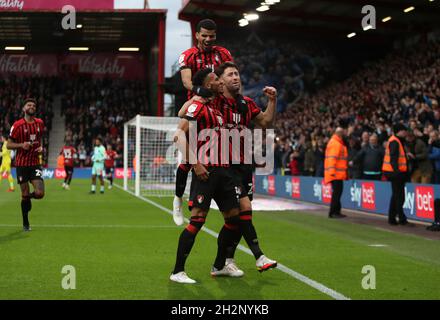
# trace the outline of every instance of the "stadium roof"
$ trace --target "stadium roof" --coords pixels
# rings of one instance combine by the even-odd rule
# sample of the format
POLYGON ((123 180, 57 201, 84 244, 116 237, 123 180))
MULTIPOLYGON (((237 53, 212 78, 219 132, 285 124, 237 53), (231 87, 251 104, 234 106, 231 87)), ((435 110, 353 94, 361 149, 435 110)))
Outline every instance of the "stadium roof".
POLYGON ((243 28, 270 28, 270 31, 283 31, 291 33, 300 33, 304 35, 311 35, 343 38, 353 31, 357 33, 366 40, 374 38, 385 40, 408 31, 422 31, 427 30, 437 22, 440 12, 438 1, 420 0, 375 0, 364 2, 357 0, 282 0, 278 3, 270 7, 269 11, 259 12, 255 10, 265 0, 184 0, 179 16, 180 19, 193 22, 208 17, 215 19, 221 25, 238 26, 238 21, 243 18, 244 13, 258 13, 260 18, 243 28), (376 9, 377 19, 376 30, 362 31, 361 22, 364 15, 361 12, 362 6, 367 4, 373 5, 376 9), (402 11, 409 6, 414 6, 415 10, 407 14, 402 11), (382 19, 390 15, 392 20, 385 23, 382 19))
POLYGON ((64 30, 60 24, 64 16, 61 12, 41 10, 32 11, 0 11, 0 54, 6 46, 26 46, 26 51, 35 52, 67 52, 69 47, 89 47, 91 51, 116 51, 121 47, 138 47, 142 51, 148 50, 158 37, 158 22, 166 17, 166 10, 123 10, 85 11, 77 12, 76 24, 82 25, 82 27, 74 30, 64 30))

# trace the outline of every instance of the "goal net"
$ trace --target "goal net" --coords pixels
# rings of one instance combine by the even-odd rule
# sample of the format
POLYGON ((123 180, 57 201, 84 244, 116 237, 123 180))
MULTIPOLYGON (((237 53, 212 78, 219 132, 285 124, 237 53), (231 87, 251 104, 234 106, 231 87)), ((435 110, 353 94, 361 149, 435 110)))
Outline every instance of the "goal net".
POLYGON ((182 156, 173 142, 173 137, 177 129, 179 118, 169 117, 149 117, 137 115, 137 116, 124 124, 124 173, 124 190, 129 190, 133 192, 138 196, 173 196, 175 189, 175 180, 176 170, 182 156))

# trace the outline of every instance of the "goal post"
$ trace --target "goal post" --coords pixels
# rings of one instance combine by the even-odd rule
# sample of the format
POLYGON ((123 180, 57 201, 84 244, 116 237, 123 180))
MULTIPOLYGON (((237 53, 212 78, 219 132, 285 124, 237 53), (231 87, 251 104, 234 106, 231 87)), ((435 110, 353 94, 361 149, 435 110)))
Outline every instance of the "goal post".
POLYGON ((138 196, 158 196, 160 197, 173 196, 175 189, 175 176, 181 155, 177 148, 173 142, 173 137, 176 131, 180 119, 176 117, 148 117, 138 115, 124 124, 124 189, 133 192, 138 196))

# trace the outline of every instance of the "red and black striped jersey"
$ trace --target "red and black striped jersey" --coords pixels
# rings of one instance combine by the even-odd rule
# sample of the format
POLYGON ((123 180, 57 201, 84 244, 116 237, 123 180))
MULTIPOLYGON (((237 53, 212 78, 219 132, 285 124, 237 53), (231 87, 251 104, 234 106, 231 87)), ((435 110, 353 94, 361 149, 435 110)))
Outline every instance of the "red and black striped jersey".
POLYGON ((223 115, 225 123, 229 127, 236 127, 241 129, 250 127, 251 121, 261 113, 261 110, 254 101, 254 100, 246 96, 244 98, 248 106, 246 114, 242 114, 238 111, 237 104, 236 100, 227 98, 221 95, 219 100, 215 100, 216 106, 220 111, 223 115))
MULTIPOLYGON (((247 104, 247 111, 245 114, 241 114, 238 110, 236 100, 227 98, 221 95, 215 101, 215 106, 222 114, 225 122, 224 126, 229 129, 238 129, 239 132, 250 127, 252 120, 260 114, 261 110, 254 101, 254 100, 250 98, 245 96, 244 99, 247 104)), ((246 150, 248 159, 252 159, 252 146, 245 147, 245 140, 243 136, 240 140, 240 163, 243 164, 245 159, 244 158, 244 154, 246 150)), ((234 152, 234 148, 238 148, 238 146, 234 146, 231 142, 230 154, 231 162, 234 152)))
MULTIPOLYGON (((197 156, 199 162, 207 166, 228 166, 228 163, 221 163, 221 129, 223 128, 224 120, 222 115, 217 108, 213 107, 210 103, 204 104, 195 100, 187 109, 185 117, 188 121, 196 122, 197 128, 197 156), (217 153, 215 154, 211 154, 211 150, 217 153), (211 129, 208 131, 203 131, 207 129, 211 129)), ((189 134, 189 138, 191 139, 191 134, 189 134)))
POLYGON ((19 143, 30 142, 31 146, 27 151, 21 148, 17 150, 15 161, 15 166, 17 167, 36 166, 41 165, 37 149, 41 146, 41 140, 44 130, 44 124, 42 120, 38 118, 34 118, 32 122, 28 122, 23 118, 14 123, 11 129, 9 137, 13 142, 19 143))
MULTIPOLYGON (((230 53, 226 48, 219 46, 212 46, 209 51, 203 51, 197 47, 193 47, 185 51, 181 54, 179 58, 179 62, 180 70, 185 69, 191 69, 193 77, 199 70, 207 68, 211 68, 214 72, 215 68, 225 62, 233 62, 233 59, 230 53)), ((188 99, 190 99, 194 94, 188 91, 188 99)))
POLYGON ((63 146, 62 150, 61 150, 60 154, 62 154, 64 158, 64 166, 69 167, 73 167, 74 165, 74 157, 77 152, 75 148, 71 146, 63 146))

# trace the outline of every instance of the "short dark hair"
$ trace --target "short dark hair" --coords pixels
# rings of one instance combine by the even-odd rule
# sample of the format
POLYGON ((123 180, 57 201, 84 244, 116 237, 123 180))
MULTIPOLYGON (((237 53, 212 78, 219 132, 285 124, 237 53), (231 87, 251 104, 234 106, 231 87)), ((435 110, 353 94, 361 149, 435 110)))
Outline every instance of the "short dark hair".
POLYGON ((215 70, 216 75, 220 77, 224 73, 227 68, 234 68, 238 70, 238 66, 234 63, 229 61, 227 62, 225 62, 218 66, 215 70))
POLYGON ((213 20, 209 19, 205 19, 200 21, 199 21, 196 27, 196 31, 199 32, 200 32, 202 28, 208 30, 217 30, 217 26, 215 22, 213 20))
POLYGON ((399 131, 408 131, 406 126, 400 123, 395 123, 393 127, 393 131, 396 135, 399 131))
POLYGON ((194 76, 192 82, 194 86, 203 86, 206 79, 209 74, 213 72, 211 68, 204 68, 206 69, 199 70, 194 76))
POLYGON ((36 106, 37 104, 37 103, 36 99, 29 97, 30 98, 26 98, 23 103, 23 107, 25 105, 29 102, 31 102, 35 104, 36 106))

